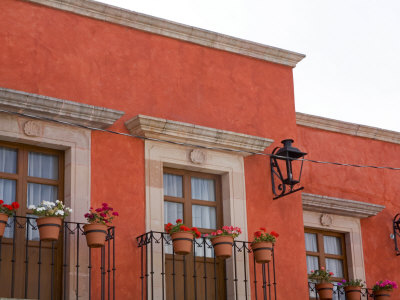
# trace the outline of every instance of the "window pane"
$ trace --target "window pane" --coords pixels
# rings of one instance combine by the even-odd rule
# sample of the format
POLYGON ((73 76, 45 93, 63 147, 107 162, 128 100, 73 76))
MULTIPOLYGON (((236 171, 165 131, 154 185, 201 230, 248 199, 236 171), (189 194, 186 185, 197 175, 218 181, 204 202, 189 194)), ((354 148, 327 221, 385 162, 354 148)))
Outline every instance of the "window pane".
POLYGON ((56 186, 41 184, 32 183, 28 183, 27 192, 27 206, 32 205, 32 204, 36 206, 40 204, 43 201, 48 201, 55 202, 55 200, 57 200, 58 189, 56 186))
POLYGON ((41 153, 29 152, 28 159, 28 176, 43 178, 50 179, 58 179, 58 156, 54 155, 50 155, 41 153))
POLYGON ((164 201, 164 223, 170 223, 175 224, 175 221, 178 219, 183 219, 183 204, 181 203, 177 203, 164 201))
POLYGON ((16 193, 16 180, 0 179, 0 199, 4 201, 4 203, 9 204, 10 204, 15 201, 16 193))
POLYGON ((318 270, 319 268, 319 266, 318 257, 312 256, 306 256, 307 268, 307 273, 310 274, 312 270, 318 270))
POLYGON ((341 243, 341 239, 339 237, 329 236, 324 236, 324 245, 325 253, 329 254, 342 255, 341 243))
POLYGON ((305 239, 306 251, 317 252, 318 252, 317 241, 317 235, 315 234, 309 233, 305 233, 305 239))
POLYGON ((215 201, 215 193, 214 180, 201 178, 192 177, 191 180, 191 189, 192 199, 195 199, 209 201, 215 201))
POLYGON ((216 211, 215 207, 202 206, 198 205, 192 205, 192 222, 194 227, 209 229, 216 229, 216 211))
POLYGON ((213 248, 209 239, 200 238, 198 239, 194 239, 196 240, 195 251, 196 257, 204 257, 204 256, 213 258, 213 252, 214 254, 213 248), (204 250, 205 248, 205 252, 204 254, 204 250), (204 241, 205 239, 205 243, 204 241))
POLYGON ((0 172, 9 173, 16 173, 17 165, 17 150, 15 149, 0 147, 0 172))
POLYGON ((343 264, 342 260, 336 259, 327 258, 326 261, 326 268, 329 272, 333 272, 334 273, 333 277, 340 277, 340 278, 344 277, 343 272, 343 264))
POLYGON ((182 187, 182 176, 164 173, 163 175, 164 193, 165 196, 179 197, 181 198, 183 194, 182 187))

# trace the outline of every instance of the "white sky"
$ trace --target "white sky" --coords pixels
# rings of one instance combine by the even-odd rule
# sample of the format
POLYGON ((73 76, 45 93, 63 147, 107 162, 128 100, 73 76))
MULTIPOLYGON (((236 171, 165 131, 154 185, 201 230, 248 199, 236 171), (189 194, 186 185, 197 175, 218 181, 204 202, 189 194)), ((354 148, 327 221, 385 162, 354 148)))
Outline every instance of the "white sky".
POLYGON ((296 111, 398 131, 400 131, 399 115, 400 111, 400 0, 229 0, 100 0, 103 2, 135 11, 189 25, 305 54, 308 56, 294 69, 294 80, 296 111))

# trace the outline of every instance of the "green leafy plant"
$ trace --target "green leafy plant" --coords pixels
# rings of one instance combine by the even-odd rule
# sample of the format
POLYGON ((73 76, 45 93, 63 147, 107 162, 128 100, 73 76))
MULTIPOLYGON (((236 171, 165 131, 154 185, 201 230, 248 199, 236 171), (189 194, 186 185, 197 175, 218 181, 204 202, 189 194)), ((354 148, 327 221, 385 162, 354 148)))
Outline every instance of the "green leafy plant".
POLYGON ((363 287, 365 286, 361 279, 354 279, 347 281, 344 279, 340 282, 336 284, 339 286, 346 287, 350 286, 355 287, 363 287))
POLYGON ((267 231, 265 227, 260 227, 260 230, 254 232, 254 239, 252 243, 265 242, 270 242, 274 243, 276 242, 276 238, 279 237, 279 234, 274 231, 272 231, 269 233, 267 233, 267 231))
POLYGON ((0 200, 0 213, 3 213, 9 216, 10 216, 19 208, 19 204, 18 202, 14 202, 10 205, 6 204, 5 205, 3 200, 0 200))
POLYGON ((165 230, 168 234, 172 235, 170 234, 181 232, 190 232, 195 236, 193 237, 200 238, 201 236, 201 234, 196 227, 194 227, 190 228, 184 225, 182 220, 177 218, 176 223, 174 226, 172 223, 165 224, 165 230))
POLYGON ((319 283, 331 283, 331 278, 334 274, 333 272, 329 272, 323 267, 322 267, 318 270, 311 270, 311 272, 308 276, 309 279, 314 282, 319 283))
POLYGON ((68 216, 72 211, 72 209, 65 206, 61 201, 57 200, 54 202, 46 201, 42 201, 42 202, 39 206, 31 205, 27 209, 33 210, 33 214, 38 216, 45 217, 57 217, 64 218, 68 216))
POLYGON ((392 291, 393 289, 397 289, 398 287, 397 283, 393 281, 387 280, 382 281, 381 279, 381 281, 377 281, 375 285, 373 287, 373 291, 378 291, 385 290, 392 291))
POLYGON ((90 224, 100 224, 107 225, 111 224, 113 219, 120 215, 115 210, 106 203, 102 203, 102 207, 94 209, 91 207, 88 213, 87 212, 84 216, 90 224))

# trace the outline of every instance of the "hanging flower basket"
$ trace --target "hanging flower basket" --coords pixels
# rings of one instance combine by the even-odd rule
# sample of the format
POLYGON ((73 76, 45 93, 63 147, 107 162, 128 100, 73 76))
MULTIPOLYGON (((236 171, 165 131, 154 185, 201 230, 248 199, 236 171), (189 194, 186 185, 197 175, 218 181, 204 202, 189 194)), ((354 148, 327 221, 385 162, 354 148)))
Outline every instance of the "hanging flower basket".
POLYGON ((261 241, 263 242, 252 243, 251 245, 252 251, 253 251, 256 263, 262 264, 270 262, 272 258, 272 242, 267 242, 261 241))
POLYGON ((39 232, 41 242, 42 241, 54 241, 58 240, 60 229, 61 229, 62 219, 58 217, 41 217, 36 220, 39 232))
POLYGON ((0 213, 0 236, 1 238, 4 234, 5 228, 9 217, 8 215, 4 213, 0 213))
POLYGON ((99 248, 105 246, 106 239, 108 232, 108 226, 111 225, 112 221, 115 217, 119 216, 118 212, 113 211, 113 208, 106 203, 102 203, 101 207, 96 209, 90 208, 89 212, 84 215, 84 216, 90 224, 85 224, 83 227, 86 238, 87 244, 89 248, 99 248))
POLYGON ((89 248, 99 248, 104 246, 105 244, 107 233, 108 226, 103 224, 85 224, 83 227, 86 238, 87 244, 89 248))
POLYGON ((184 225, 182 219, 177 219, 175 225, 169 223, 165 225, 165 231, 170 235, 172 240, 174 253, 181 255, 186 255, 191 253, 193 244, 193 237, 200 238, 201 234, 196 227, 190 228, 184 225))
POLYGON ((318 293, 321 300, 331 300, 333 297, 333 284, 331 283, 318 283, 320 284, 316 284, 316 290, 318 293))
POLYGON ((232 252, 233 238, 232 236, 219 236, 212 238, 211 242, 214 248, 215 256, 218 258, 222 259, 226 259, 232 256, 232 252))
POLYGON ((346 295, 346 299, 349 300, 360 300, 361 288, 360 286, 347 286, 344 288, 346 295))
POLYGON ((374 296, 376 300, 385 300, 391 298, 391 295, 392 291, 386 290, 379 290, 381 291, 376 291, 374 292, 374 296))
POLYGON ((393 290, 398 288, 398 286, 396 282, 388 280, 383 280, 385 281, 379 280, 381 281, 377 281, 373 288, 374 299, 379 300, 386 300, 390 298, 393 290))
POLYGON ((193 233, 191 232, 177 232, 171 234, 171 238, 173 243, 173 249, 176 254, 182 255, 186 255, 190 253, 191 253, 193 242, 193 233))

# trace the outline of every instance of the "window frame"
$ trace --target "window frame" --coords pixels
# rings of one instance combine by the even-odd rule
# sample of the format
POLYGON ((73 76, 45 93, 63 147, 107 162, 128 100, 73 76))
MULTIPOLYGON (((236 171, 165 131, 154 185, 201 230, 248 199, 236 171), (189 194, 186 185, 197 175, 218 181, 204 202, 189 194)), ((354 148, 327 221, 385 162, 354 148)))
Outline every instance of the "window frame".
POLYGON ((304 227, 304 234, 306 233, 317 234, 317 252, 306 251, 306 256, 318 257, 319 268, 324 267, 326 270, 326 258, 338 259, 343 262, 343 273, 344 277, 332 277, 332 280, 338 282, 344 279, 349 280, 349 274, 347 260, 346 244, 345 239, 346 241, 345 233, 330 231, 321 230, 310 228, 304 227), (341 244, 342 255, 327 254, 324 250, 324 236, 332 236, 340 238, 341 244))

